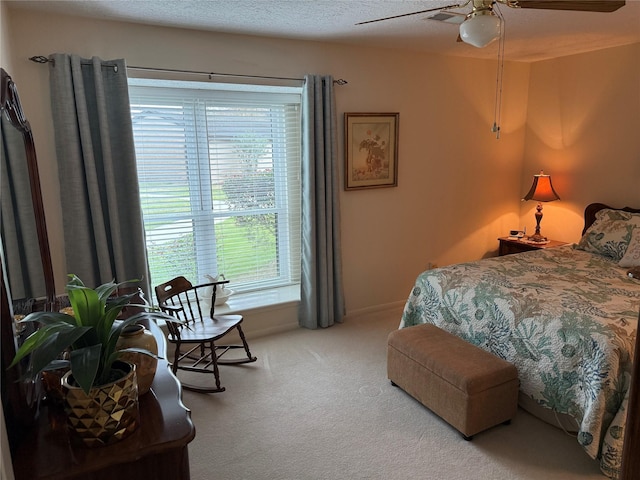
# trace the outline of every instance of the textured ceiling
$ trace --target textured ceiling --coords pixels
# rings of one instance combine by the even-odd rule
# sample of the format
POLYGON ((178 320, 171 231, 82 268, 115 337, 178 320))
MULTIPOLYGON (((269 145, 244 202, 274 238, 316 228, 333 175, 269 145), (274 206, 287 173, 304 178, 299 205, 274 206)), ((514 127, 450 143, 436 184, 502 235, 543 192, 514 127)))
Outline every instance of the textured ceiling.
MULTIPOLYGON (((365 25, 354 25, 358 22, 448 5, 465 0, 441 1, 437 0, 161 0, 1 0, 13 8, 35 9, 94 18, 132 22, 145 24, 295 39, 313 40, 349 44, 409 49, 445 54, 481 58, 496 58, 497 41, 482 50, 457 42, 458 26, 426 19, 429 14, 416 15, 365 25)), ((612 13, 516 9, 503 6, 499 7, 505 19, 505 56, 507 60, 534 61, 632 43, 640 42, 640 0, 627 0, 626 5, 612 13)), ((470 11, 470 7, 451 11, 466 13, 470 11)))

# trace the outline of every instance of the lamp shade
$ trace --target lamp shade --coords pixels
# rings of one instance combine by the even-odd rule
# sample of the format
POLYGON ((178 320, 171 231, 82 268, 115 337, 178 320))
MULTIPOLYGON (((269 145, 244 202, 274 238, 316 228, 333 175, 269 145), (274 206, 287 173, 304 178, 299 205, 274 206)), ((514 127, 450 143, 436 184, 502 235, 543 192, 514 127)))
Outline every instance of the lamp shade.
POLYGON ((534 175, 533 183, 529 192, 524 196, 523 200, 533 200, 541 202, 548 202, 561 199, 560 198, 553 187, 550 175, 545 175, 542 171, 540 174, 534 175))
POLYGON ((470 14, 468 18, 460 25, 459 30, 461 38, 464 42, 479 48, 483 48, 500 37, 500 19, 490 11, 478 11, 470 14))

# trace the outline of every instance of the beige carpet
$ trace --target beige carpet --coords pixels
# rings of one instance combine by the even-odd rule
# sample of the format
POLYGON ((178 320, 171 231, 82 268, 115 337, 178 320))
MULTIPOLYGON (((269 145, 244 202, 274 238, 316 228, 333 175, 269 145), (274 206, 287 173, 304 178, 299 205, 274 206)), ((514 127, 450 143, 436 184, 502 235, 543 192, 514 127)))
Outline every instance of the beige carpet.
POLYGON ((214 394, 201 394, 184 391, 184 404, 191 409, 197 435, 189 447, 192 480, 276 479, 281 480, 425 479, 478 480, 517 479, 540 480, 603 479, 596 462, 590 459, 572 437, 520 410, 510 426, 499 426, 475 436, 472 442, 467 442, 453 429, 398 388, 392 387, 386 377, 386 339, 389 332, 397 328, 401 312, 396 310, 346 319, 344 324, 316 331, 302 329, 249 340, 258 361, 250 365, 221 367, 222 380, 227 392, 214 394))

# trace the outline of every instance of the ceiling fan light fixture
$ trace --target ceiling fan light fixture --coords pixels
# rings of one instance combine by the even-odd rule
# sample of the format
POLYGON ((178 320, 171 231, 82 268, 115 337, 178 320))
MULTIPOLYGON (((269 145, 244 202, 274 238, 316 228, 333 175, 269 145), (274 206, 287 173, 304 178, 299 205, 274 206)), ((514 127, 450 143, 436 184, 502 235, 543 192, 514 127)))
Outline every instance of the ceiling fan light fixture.
POLYGON ((472 12, 464 22, 459 26, 460 36, 463 41, 478 48, 483 48, 500 37, 500 19, 489 9, 485 10, 480 10, 472 12))

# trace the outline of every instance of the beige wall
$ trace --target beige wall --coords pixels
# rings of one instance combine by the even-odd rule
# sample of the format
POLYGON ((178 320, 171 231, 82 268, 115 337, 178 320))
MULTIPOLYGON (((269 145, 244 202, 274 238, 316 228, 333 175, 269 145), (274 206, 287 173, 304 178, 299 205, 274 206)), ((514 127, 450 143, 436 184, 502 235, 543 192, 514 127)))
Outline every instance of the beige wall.
POLYGON ((0 66, 11 74, 12 69, 11 56, 10 54, 11 50, 11 44, 8 9, 5 3, 1 2, 0 5, 0 66))
MULTIPOLYGON (((544 205, 542 227, 542 233, 554 238, 569 241, 579 240, 583 223, 583 210, 586 205, 593 202, 602 202, 615 207, 631 206, 640 209, 640 44, 626 46, 535 63, 531 67, 522 192, 526 193, 532 181, 532 175, 543 169, 552 176, 554 186, 562 200, 544 205)), ((522 204, 523 222, 533 229, 535 225, 534 215, 536 202, 530 201, 522 204)))
MULTIPOLYGON (((563 201, 547 205, 543 225, 549 235, 565 240, 576 240, 574 229, 555 228, 557 211, 566 212, 570 220, 580 216, 585 203, 595 200, 632 203, 631 176, 639 172, 631 157, 639 152, 637 141, 616 132, 620 129, 637 132, 638 100, 632 105, 607 98, 590 102, 593 123, 607 125, 607 137, 617 142, 612 156, 610 142, 598 143, 600 155, 595 148, 599 131, 593 124, 569 145, 549 145, 545 135, 567 134, 567 123, 587 107, 576 97, 565 107, 563 99, 571 85, 591 63, 591 58, 613 68, 603 86, 594 77, 583 87, 603 97, 613 85, 624 83, 620 96, 629 98, 638 84, 638 71, 625 71, 625 62, 638 53, 637 46, 534 64, 507 62, 505 69, 501 140, 492 133, 497 62, 447 57, 414 52, 361 48, 334 44, 271 39, 41 15, 19 10, 10 10, 13 74, 35 134, 58 288, 64 284, 65 278, 57 173, 52 134, 47 67, 28 62, 28 56, 64 52, 107 59, 125 58, 129 65, 265 75, 301 77, 305 73, 319 73, 347 79, 349 84, 335 89, 341 134, 343 112, 400 112, 399 187, 341 193, 341 209, 344 283, 348 314, 356 314, 404 302, 418 273, 430 262, 442 265, 493 255, 497 249, 496 237, 525 222, 531 230, 533 215, 529 205, 518 202, 530 183, 530 175, 543 168, 552 174, 563 201), (626 192, 618 198, 615 192, 621 181, 614 179, 596 195, 576 194, 585 182, 573 175, 584 156, 575 141, 589 139, 587 169, 582 169, 588 188, 592 190, 608 164, 622 170, 626 192), (621 120, 617 109, 631 109, 621 120), (561 169, 555 164, 561 160, 568 166, 561 169), (591 168, 603 164, 592 176, 591 168), (561 154, 571 147, 571 155, 561 154)), ((295 307, 249 316, 247 330, 295 323, 295 307)))
POLYGON ((12 9, 11 22, 14 27, 13 71, 36 137, 52 247, 56 260, 54 267, 59 285, 63 285, 65 274, 60 226, 59 195, 50 116, 47 68, 28 61, 27 57, 67 51, 89 57, 96 54, 104 59, 124 57, 130 65, 298 77, 306 73, 332 74, 349 80, 349 85, 335 88, 340 132, 343 112, 400 112, 399 187, 341 193, 345 293, 348 313, 405 300, 416 276, 429 262, 443 264, 478 258, 496 251, 496 237, 517 222, 529 66, 509 63, 506 70, 502 138, 498 141, 490 131, 494 108, 495 62, 457 59, 400 51, 217 34, 185 30, 47 16, 12 9))

